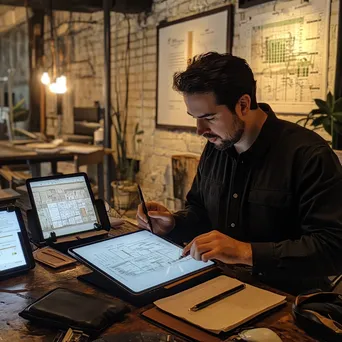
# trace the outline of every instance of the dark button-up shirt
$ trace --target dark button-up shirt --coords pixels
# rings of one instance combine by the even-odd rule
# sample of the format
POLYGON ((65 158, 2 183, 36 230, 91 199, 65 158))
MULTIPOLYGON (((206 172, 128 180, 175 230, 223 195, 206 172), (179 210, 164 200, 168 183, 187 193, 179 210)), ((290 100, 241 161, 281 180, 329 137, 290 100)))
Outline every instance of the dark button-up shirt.
POLYGON ((200 234, 216 229, 238 240, 251 243, 253 256, 253 272, 267 278, 295 282, 304 277, 319 277, 340 274, 342 270, 342 169, 337 157, 325 141, 315 133, 298 125, 278 119, 268 105, 259 105, 269 115, 253 145, 246 152, 238 154, 234 147, 221 151, 217 150, 212 143, 207 144, 201 157, 197 173, 190 191, 187 196, 186 209, 175 214, 176 227, 169 237, 184 241, 189 241, 200 234))

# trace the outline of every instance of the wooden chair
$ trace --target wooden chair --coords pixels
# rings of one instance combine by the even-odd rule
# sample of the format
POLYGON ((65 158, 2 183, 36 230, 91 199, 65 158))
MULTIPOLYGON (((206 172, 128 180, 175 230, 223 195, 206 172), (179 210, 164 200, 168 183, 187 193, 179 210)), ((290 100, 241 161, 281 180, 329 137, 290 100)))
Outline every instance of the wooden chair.
POLYGON ((101 165, 100 169, 98 166, 97 171, 96 171, 98 175, 97 176, 98 182, 97 186, 93 185, 92 181, 91 184, 92 190, 96 198, 99 195, 103 192, 103 184, 100 185, 99 183, 103 183, 103 161, 105 153, 104 150, 100 150, 87 154, 77 154, 74 159, 74 168, 75 172, 80 172, 80 167, 82 166, 101 165))
POLYGON ((26 166, 27 165, 13 165, 11 166, 4 166, 0 169, 1 183, 1 187, 4 188, 9 188, 7 187, 14 189, 18 186, 25 184, 26 180, 32 177, 26 166))
POLYGON ((104 154, 105 154, 103 150, 99 150, 91 153, 85 154, 77 154, 74 159, 74 164, 75 172, 79 172, 80 167, 86 165, 97 165, 95 164, 103 163, 104 154))
POLYGON ((196 174, 199 162, 200 156, 192 154, 182 154, 178 155, 172 155, 172 168, 173 184, 174 198, 180 201, 181 207, 183 207, 185 202, 186 196, 191 187, 194 178, 196 174))
POLYGON ((94 131, 100 127, 99 123, 101 115, 101 108, 97 102, 94 107, 75 107, 73 111, 74 121, 74 130, 73 134, 63 134, 63 140, 71 142, 76 142, 88 144, 88 143, 92 144, 93 142, 94 131))

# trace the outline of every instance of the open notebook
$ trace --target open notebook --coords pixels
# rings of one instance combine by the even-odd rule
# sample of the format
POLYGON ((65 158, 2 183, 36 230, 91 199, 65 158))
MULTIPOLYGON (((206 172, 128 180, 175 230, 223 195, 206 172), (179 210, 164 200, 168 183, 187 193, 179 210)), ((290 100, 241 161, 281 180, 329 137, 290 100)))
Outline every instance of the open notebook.
POLYGON ((189 322, 202 328, 217 334, 231 330, 259 315, 280 305, 286 303, 286 297, 246 284, 245 289, 228 297, 201 310, 195 312, 188 310, 193 306, 205 300, 243 283, 235 279, 224 276, 220 276, 202 284, 172 296, 161 299, 153 303, 159 308, 166 312, 189 322))

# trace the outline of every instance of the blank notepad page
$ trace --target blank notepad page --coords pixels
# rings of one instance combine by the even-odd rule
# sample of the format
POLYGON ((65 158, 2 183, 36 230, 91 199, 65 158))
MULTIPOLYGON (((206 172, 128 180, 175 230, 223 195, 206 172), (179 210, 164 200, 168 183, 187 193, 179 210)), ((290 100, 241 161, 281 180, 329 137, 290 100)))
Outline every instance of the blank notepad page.
POLYGON ((230 289, 242 283, 236 279, 222 275, 192 288, 172 296, 158 300, 154 304, 160 309, 185 320, 200 327, 215 333, 225 332, 233 329, 258 315, 286 302, 286 297, 246 284, 245 289, 224 299, 196 312, 188 311, 191 307, 205 300, 230 289))

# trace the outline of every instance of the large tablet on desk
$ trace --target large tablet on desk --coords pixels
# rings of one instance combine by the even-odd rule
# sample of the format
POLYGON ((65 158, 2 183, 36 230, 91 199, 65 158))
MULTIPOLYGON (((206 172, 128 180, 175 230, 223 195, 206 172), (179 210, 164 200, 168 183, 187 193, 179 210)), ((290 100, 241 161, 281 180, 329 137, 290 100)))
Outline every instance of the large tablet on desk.
POLYGON ((140 295, 188 276, 214 266, 214 262, 210 261, 206 263, 194 260, 191 256, 180 259, 182 248, 162 238, 144 230, 112 238, 103 241, 91 243, 78 247, 69 249, 69 253, 79 260, 133 294, 140 295))
POLYGON ((100 222, 96 208, 94 198, 87 175, 84 173, 77 173, 73 174, 52 176, 28 179, 26 183, 31 204, 40 227, 39 232, 41 241, 46 240, 54 233, 58 237, 94 230, 96 226, 100 222))
POLYGON ((0 280, 5 279, 23 272, 30 270, 35 265, 30 244, 28 238, 21 214, 20 209, 16 208, 8 209, 3 207, 0 211, 0 280))

